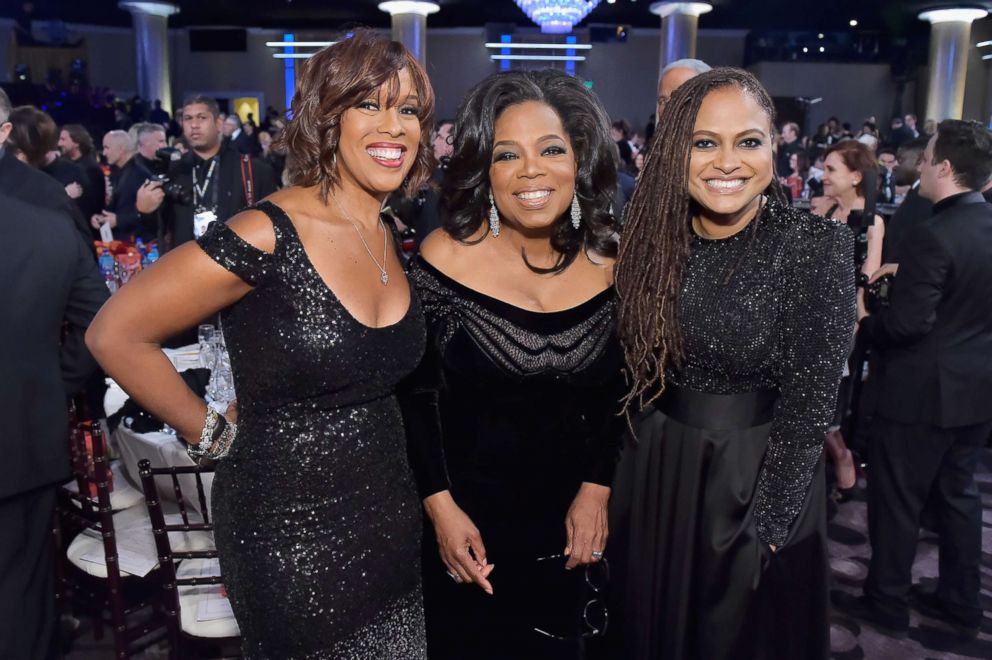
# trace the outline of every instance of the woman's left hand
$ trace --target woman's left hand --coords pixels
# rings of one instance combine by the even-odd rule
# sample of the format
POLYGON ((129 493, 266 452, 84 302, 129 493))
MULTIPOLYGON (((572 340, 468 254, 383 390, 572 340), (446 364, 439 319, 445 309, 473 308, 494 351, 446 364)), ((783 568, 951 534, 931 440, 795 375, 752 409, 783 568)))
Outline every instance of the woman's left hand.
POLYGON ((564 553, 569 558, 566 564, 566 570, 599 561, 605 548, 608 536, 608 516, 607 511, 610 488, 585 481, 581 486, 570 507, 565 520, 567 543, 564 553))

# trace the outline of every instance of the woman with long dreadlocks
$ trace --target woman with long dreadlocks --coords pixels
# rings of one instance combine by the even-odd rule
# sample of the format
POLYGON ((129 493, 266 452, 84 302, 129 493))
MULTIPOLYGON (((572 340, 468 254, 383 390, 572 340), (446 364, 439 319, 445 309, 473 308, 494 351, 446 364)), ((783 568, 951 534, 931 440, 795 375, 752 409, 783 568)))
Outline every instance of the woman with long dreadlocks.
POLYGON ((774 109, 768 94, 749 72, 723 67, 689 80, 671 97, 629 208, 616 271, 619 329, 632 379, 627 411, 641 411, 636 442, 625 451, 615 483, 611 520, 625 519, 625 557, 611 557, 624 563, 622 656, 626 659, 825 658, 828 652, 827 569, 822 446, 853 328, 855 306, 852 234, 841 224, 790 208, 776 183, 772 150, 774 109))

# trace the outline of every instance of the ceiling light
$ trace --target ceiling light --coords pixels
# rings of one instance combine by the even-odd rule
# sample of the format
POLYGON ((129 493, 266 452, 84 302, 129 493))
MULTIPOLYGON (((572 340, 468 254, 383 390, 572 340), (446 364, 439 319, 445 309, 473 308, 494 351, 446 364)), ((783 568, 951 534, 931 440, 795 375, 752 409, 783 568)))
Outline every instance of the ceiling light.
POLYGON ((519 42, 513 43, 491 42, 487 42, 484 47, 495 49, 509 48, 532 49, 543 49, 564 50, 568 49, 577 50, 588 50, 593 47, 589 44, 563 44, 541 43, 523 43, 519 42))
POLYGON ((495 61, 554 61, 577 62, 586 60, 585 56, 538 55, 491 55, 491 59, 495 61))
POLYGON ((802 51, 804 52, 802 53, 808 53, 809 51, 808 47, 803 47, 802 51))
POLYGON ((553 34, 566 34, 572 31, 573 27, 582 20, 599 4, 600 0, 515 0, 516 3, 530 19, 540 26, 542 33, 553 34))
POLYGON ((826 38, 825 37, 824 33, 818 33, 818 39, 822 40, 822 39, 826 38))
POLYGON ((392 15, 401 14, 417 14, 425 17, 440 10, 438 3, 416 0, 393 0, 379 3, 377 8, 392 15))
POLYGON ((663 18, 674 13, 680 13, 688 15, 698 16, 712 11, 713 7, 709 2, 677 2, 664 1, 653 3, 649 8, 651 12, 663 18))
POLYGON ((858 25, 858 21, 855 19, 851 19, 849 22, 849 26, 852 27, 857 27, 858 25))
POLYGON ((967 23, 984 18, 989 14, 985 9, 969 8, 949 8, 947 9, 937 9, 924 12, 918 15, 918 19, 928 21, 932 24, 947 22, 963 22, 967 23))
POLYGON ((819 52, 822 53, 826 52, 825 51, 825 47, 821 46, 819 48, 819 52))

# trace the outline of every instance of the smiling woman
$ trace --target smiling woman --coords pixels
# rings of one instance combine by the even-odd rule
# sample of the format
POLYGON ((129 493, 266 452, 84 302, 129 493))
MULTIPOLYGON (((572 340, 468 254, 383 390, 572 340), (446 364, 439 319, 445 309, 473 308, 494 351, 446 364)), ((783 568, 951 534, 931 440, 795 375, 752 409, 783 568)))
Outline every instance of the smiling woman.
POLYGON ((603 561, 608 533, 606 506, 623 423, 617 414, 624 387, 620 349, 615 333, 612 275, 615 225, 608 209, 616 183, 616 151, 601 104, 579 80, 557 71, 500 73, 481 82, 461 105, 446 188, 444 228, 429 235, 409 273, 424 306, 429 338, 426 359, 400 392, 413 468, 437 541, 428 538, 423 571, 429 653, 432 660, 566 659, 579 657, 586 638, 604 634, 607 621, 603 592, 608 571, 603 561))
POLYGON ((750 73, 734 69, 716 69, 688 81, 672 95, 630 205, 618 260, 619 328, 633 382, 627 408, 640 413, 636 444, 624 448, 610 510, 615 532, 628 552, 614 559, 628 579, 616 586, 615 616, 623 622, 614 656, 632 660, 766 658, 825 658, 828 650, 823 433, 832 415, 841 370, 853 328, 854 295, 852 234, 837 223, 788 207, 773 176, 772 131, 775 113, 767 93, 750 73))
POLYGON ((308 61, 293 103, 294 118, 286 132, 292 184, 226 223, 216 221, 199 239, 176 248, 119 292, 91 326, 87 341, 102 364, 130 395, 189 440, 189 455, 219 459, 212 493, 221 568, 248 658, 423 659, 426 652, 419 564, 421 515, 406 456, 404 429, 393 388, 417 366, 424 348, 424 322, 418 300, 411 292, 378 211, 388 195, 408 181, 415 188, 432 170, 426 127, 432 122, 433 94, 421 66, 400 44, 368 31, 355 31, 354 36, 322 51, 308 61), (238 418, 219 416, 189 390, 158 347, 165 337, 220 312, 238 396, 238 418), (146 309, 148 298, 161 302, 161 312, 146 309))

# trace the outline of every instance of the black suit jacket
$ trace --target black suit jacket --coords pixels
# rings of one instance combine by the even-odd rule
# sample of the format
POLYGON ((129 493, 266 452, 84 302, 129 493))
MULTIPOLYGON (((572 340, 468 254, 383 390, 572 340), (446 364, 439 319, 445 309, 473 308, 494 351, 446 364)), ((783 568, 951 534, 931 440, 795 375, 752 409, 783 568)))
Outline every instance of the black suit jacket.
POLYGON ((913 229, 904 242, 889 309, 865 319, 860 328, 880 351, 878 371, 879 416, 899 422, 928 424, 946 429, 992 421, 992 207, 978 192, 969 192, 935 205, 933 218, 913 229))
POLYGON ((84 218, 79 208, 67 194, 63 185, 44 172, 20 162, 10 150, 4 150, 0 162, 0 192, 14 198, 36 206, 57 211, 65 215, 64 219, 74 225, 80 236, 86 241, 92 241, 89 219, 84 218))
POLYGON ((932 214, 932 203, 919 195, 918 188, 912 188, 886 225, 883 243, 883 262, 890 263, 899 263, 901 257, 904 252, 902 243, 907 235, 911 234, 915 227, 929 220, 932 214))
MULTIPOLYGON (((242 155, 227 146, 221 148, 217 179, 218 189, 218 204, 217 215, 219 221, 226 221, 248 206, 242 174, 241 161, 242 155)), ((172 201, 172 212, 169 216, 171 239, 170 246, 175 247, 194 238, 193 229, 194 207, 190 204, 182 204, 172 201)), ((276 191, 278 187, 274 173, 270 166, 261 159, 252 157, 251 162, 254 184, 254 201, 257 202, 276 191)), ((192 154, 188 154, 175 163, 170 174, 171 178, 185 189, 191 191, 193 186, 193 161, 192 154)))
POLYGON ((92 318, 109 296, 92 255, 93 249, 83 241, 65 216, 0 193, 0 245, 4 245, 4 257, 0 261, 0 365, 0 419, 4 419, 4 431, 0 435, 0 452, 4 465, 4 479, 0 481, 0 499, 61 481, 69 476, 67 397, 81 389, 86 378, 97 368, 84 343, 84 334, 92 318), (68 331, 63 341, 63 325, 68 331))

